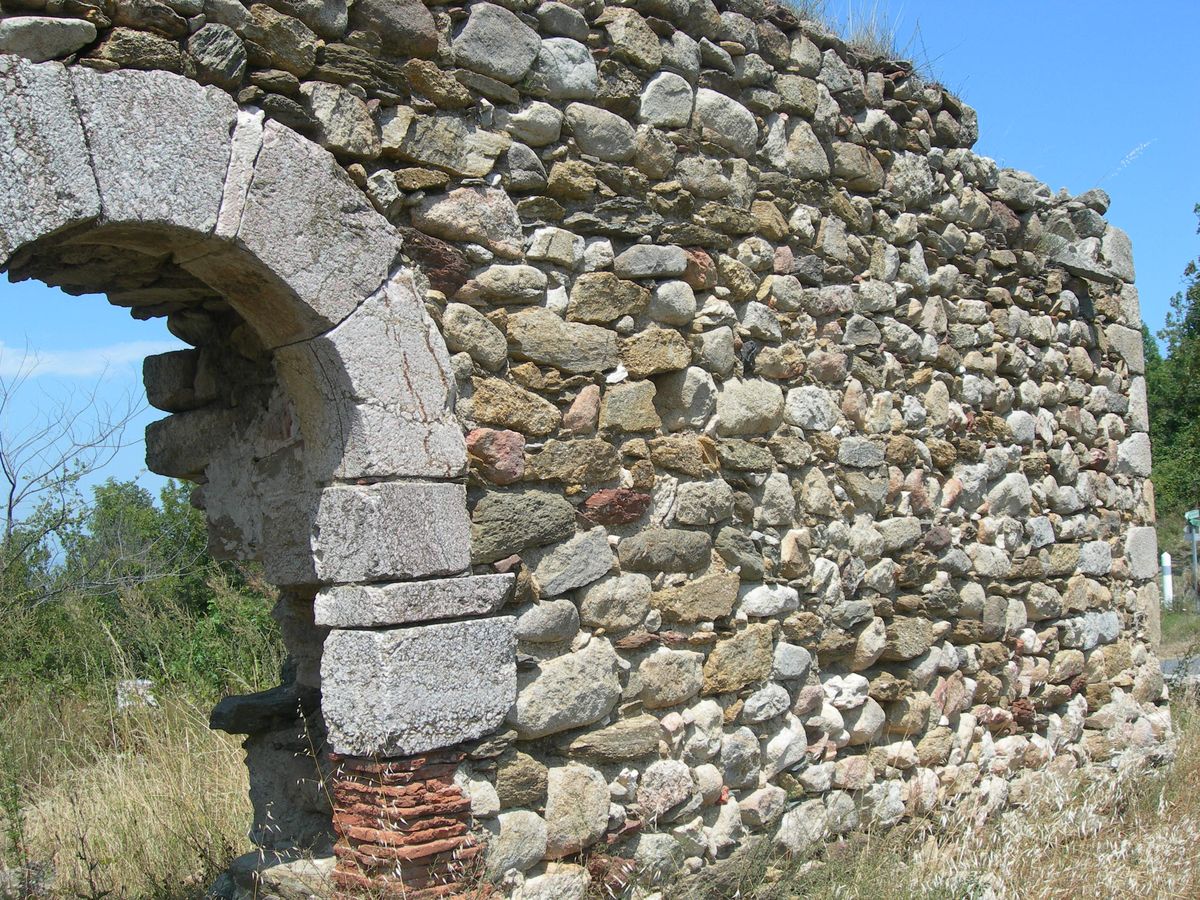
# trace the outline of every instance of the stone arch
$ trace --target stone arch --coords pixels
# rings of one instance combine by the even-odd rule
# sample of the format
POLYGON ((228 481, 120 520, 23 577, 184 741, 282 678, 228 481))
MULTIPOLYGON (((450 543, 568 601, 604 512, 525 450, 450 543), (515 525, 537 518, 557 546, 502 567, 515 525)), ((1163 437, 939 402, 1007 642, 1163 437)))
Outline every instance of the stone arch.
MULTIPOLYGON (((265 695, 222 703, 214 717, 219 728, 269 733, 319 695, 330 751, 356 756, 402 756, 452 745, 488 733, 501 722, 516 693, 511 619, 493 616, 505 599, 511 575, 471 576, 464 476, 466 457, 446 348, 407 270, 397 265, 401 236, 367 202, 326 150, 254 110, 241 110, 227 94, 168 72, 96 71, 2 56, 0 71, 0 269, 81 292, 102 292, 145 315, 172 313, 183 329, 203 319, 189 310, 229 308, 218 344, 255 347, 266 374, 261 385, 236 385, 246 403, 199 402, 193 384, 205 354, 170 354, 147 361, 151 401, 173 413, 147 432, 148 465, 158 473, 197 480, 214 542, 224 554, 259 559, 296 608, 284 624, 295 680, 265 695)), ((328 811, 271 809, 256 801, 259 825, 271 818, 277 833, 258 832, 262 844, 285 847, 329 836, 328 811)), ((261 796, 282 804, 281 775, 264 749, 261 796)))

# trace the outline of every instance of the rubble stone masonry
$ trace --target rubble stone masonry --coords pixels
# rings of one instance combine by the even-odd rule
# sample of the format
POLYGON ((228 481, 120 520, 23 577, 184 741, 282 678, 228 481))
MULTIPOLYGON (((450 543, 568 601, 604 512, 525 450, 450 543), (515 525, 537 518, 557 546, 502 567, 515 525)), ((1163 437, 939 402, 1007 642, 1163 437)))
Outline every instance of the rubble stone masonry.
MULTIPOLYGON (((11 274, 107 295, 138 317, 161 316, 194 349, 147 360, 149 399, 172 415, 147 435, 152 468, 197 482, 217 552, 260 561, 283 590, 278 613, 292 657, 280 689, 222 703, 213 724, 246 734, 259 845, 279 854, 315 850, 337 891, 433 897, 465 890, 482 874, 518 897, 582 898, 592 879, 664 883, 763 842, 794 853, 856 828, 883 828, 956 802, 997 809, 1038 770, 1065 773, 1161 745, 1170 729, 1156 650, 1159 598, 1141 324, 1129 238, 1104 220, 1110 199, 1099 189, 1073 197, 975 154, 976 113, 904 62, 866 56, 813 22, 765 0, 510 0, 427 6, 416 0, 4 0, 0 56, 0 261, 11 274)), ((240 898, 256 889, 246 864, 224 889, 240 898)))

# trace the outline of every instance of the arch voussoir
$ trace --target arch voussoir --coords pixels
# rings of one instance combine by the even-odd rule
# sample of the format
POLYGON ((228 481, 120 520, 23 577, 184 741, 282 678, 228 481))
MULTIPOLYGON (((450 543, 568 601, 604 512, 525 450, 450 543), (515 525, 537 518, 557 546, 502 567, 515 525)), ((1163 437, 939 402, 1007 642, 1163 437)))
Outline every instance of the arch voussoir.
POLYGON ((215 89, 168 72, 94 70, 0 56, 0 267, 82 291, 108 291, 123 254, 132 254, 166 286, 131 293, 127 305, 142 304, 144 315, 173 315, 190 302, 214 301, 234 323, 218 336, 226 353, 234 330, 247 326, 257 339, 255 378, 237 403, 188 388, 205 347, 147 366, 148 376, 170 378, 171 388, 151 392, 173 415, 149 428, 146 446, 151 469, 198 482, 216 552, 263 561, 269 578, 286 588, 281 614, 296 673, 293 682, 255 699, 234 700, 213 713, 217 726, 254 734, 246 743, 256 810, 253 832, 263 846, 309 846, 332 837, 327 807, 296 767, 295 722, 281 722, 281 710, 312 709, 319 689, 328 749, 357 757, 421 753, 482 736, 498 726, 516 697, 514 620, 496 614, 512 589, 512 575, 470 576, 470 528, 466 504, 464 435, 454 413, 454 382, 445 346, 408 271, 395 268, 402 241, 326 150, 215 89), (84 260, 65 283, 54 280, 72 254, 84 260), (184 283, 173 303, 160 297, 184 283))

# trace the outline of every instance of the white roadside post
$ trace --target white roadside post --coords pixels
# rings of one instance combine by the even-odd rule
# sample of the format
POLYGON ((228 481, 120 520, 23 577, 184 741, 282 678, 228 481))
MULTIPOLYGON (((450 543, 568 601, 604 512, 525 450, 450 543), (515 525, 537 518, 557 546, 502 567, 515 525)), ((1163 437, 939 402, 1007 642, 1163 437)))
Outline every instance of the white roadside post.
POLYGON ((1162 577, 1163 601, 1164 608, 1171 610, 1174 606, 1173 578, 1172 573, 1172 559, 1169 552, 1164 551, 1161 555, 1162 577))

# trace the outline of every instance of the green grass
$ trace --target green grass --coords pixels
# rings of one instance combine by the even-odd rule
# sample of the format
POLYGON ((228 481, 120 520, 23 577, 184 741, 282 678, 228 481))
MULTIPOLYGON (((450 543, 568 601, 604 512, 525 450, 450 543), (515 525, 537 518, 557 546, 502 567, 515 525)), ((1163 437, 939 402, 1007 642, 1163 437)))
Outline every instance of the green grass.
MULTIPOLYGON (((1190 611, 1164 610, 1161 615, 1162 643, 1161 657, 1166 658, 1177 658, 1189 654, 1195 656, 1200 649, 1200 615, 1190 611)), ((1177 598, 1177 602, 1182 598, 1177 598)))

